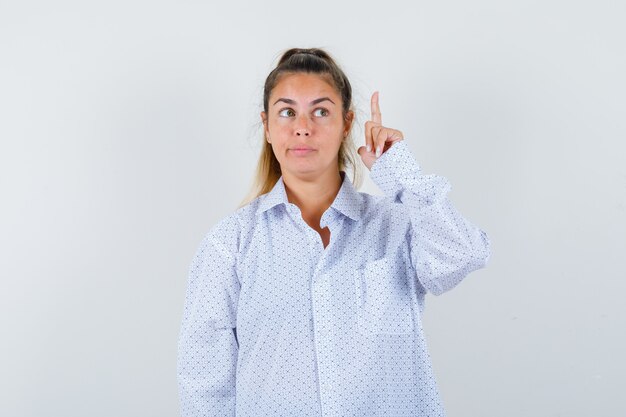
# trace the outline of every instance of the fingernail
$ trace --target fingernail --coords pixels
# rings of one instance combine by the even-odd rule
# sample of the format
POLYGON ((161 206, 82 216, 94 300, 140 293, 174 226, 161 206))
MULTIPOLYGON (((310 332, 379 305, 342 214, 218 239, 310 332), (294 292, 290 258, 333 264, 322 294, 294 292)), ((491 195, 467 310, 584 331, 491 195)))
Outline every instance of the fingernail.
POLYGON ((380 156, 382 153, 382 148, 380 145, 376 150, 376 157, 380 157, 380 156))
POLYGON ((371 152, 371 146, 368 144, 366 147, 367 152, 371 152))

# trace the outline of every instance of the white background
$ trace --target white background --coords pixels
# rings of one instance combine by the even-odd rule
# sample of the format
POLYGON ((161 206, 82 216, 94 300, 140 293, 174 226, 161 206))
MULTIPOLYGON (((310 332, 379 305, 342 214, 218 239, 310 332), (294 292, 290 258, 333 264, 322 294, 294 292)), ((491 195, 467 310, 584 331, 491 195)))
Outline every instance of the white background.
MULTIPOLYGON (((367 120, 370 93, 379 89, 384 125, 402 130, 424 172, 446 176, 454 186, 449 196, 459 210, 490 235, 493 253, 488 268, 474 272, 454 290, 439 297, 427 296, 425 325, 435 372, 449 416, 615 416, 624 414, 625 337, 626 177, 626 39, 624 2, 611 1, 528 1, 306 2, 269 1, 212 3, 196 1, 40 2, 0 1, 0 314, 2 341, 0 345, 0 416, 172 416, 177 414, 176 347, 189 263, 203 235, 218 220, 233 211, 248 191, 262 138, 259 119, 263 81, 281 53, 289 47, 323 47, 338 59, 353 83, 360 127, 367 120)), ((362 191, 379 193, 369 178, 362 191)), ((359 129, 354 133, 359 146, 363 140, 359 129)))

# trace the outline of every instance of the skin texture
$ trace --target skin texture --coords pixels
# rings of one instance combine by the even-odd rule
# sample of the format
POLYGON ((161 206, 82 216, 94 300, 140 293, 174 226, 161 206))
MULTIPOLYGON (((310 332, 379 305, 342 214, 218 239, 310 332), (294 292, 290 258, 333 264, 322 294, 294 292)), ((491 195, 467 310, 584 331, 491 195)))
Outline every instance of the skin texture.
MULTIPOLYGON (((266 136, 280 165, 289 202, 298 206, 306 223, 320 234, 325 248, 330 240, 330 232, 327 228, 321 229, 319 223, 322 215, 334 200, 341 186, 341 179, 338 167, 338 152, 342 141, 350 130, 355 115, 351 112, 343 118, 341 96, 325 78, 317 74, 295 73, 283 77, 276 85, 270 95, 267 112, 260 112, 266 136)), ((366 145, 359 148, 358 153, 369 170, 377 158, 390 148, 393 143, 403 139, 401 131, 383 127, 378 101, 378 92, 374 92, 371 102, 372 114, 371 120, 365 123, 365 139, 366 145), (365 146, 371 147, 369 152, 365 146)))
POLYGON ((328 179, 333 174, 338 173, 337 164, 338 151, 345 132, 349 130, 351 124, 344 122, 341 112, 341 97, 325 79, 316 74, 299 73, 285 76, 279 81, 271 93, 268 104, 268 114, 261 113, 266 135, 280 164, 285 181, 296 179, 302 182, 314 182, 323 178, 328 179), (314 150, 305 154, 300 154, 294 150, 299 147, 309 147, 314 150), (316 104, 312 102, 329 98, 316 104), (294 103, 285 103, 283 99, 294 103))

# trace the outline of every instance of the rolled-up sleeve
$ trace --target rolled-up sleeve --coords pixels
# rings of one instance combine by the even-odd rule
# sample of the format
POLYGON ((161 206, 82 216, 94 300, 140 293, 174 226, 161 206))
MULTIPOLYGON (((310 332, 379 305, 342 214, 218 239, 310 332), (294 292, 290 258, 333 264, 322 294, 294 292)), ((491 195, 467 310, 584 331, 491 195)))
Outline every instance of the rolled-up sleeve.
POLYGON ((411 261, 411 267, 422 286, 431 293, 438 295, 453 288, 469 273, 485 266, 490 258, 490 241, 486 233, 463 217, 449 200, 448 195, 451 188, 449 181, 444 177, 436 175, 423 175, 419 165, 411 153, 405 140, 394 143, 371 167, 371 177, 384 193, 396 202, 401 204, 410 218, 410 226, 407 234, 411 261))
POLYGON ((235 376, 238 352, 238 344, 236 336, 236 315, 240 286, 236 271, 236 256, 224 241, 224 236, 220 231, 225 227, 223 222, 211 231, 202 241, 194 257, 190 267, 183 316, 178 345, 177 371, 181 411, 183 417, 200 416, 209 416, 222 417, 235 415, 235 376))

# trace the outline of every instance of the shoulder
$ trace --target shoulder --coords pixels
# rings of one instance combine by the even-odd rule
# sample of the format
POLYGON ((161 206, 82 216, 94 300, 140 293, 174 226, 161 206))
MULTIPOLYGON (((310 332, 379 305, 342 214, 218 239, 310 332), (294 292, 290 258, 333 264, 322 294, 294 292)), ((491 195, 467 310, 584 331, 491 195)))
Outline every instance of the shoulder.
POLYGON ((247 204, 238 208, 229 214, 219 219, 209 230, 205 235, 203 239, 203 244, 207 245, 211 244, 233 256, 240 252, 241 248, 246 236, 250 234, 252 229, 257 222, 258 217, 259 207, 265 196, 265 195, 256 198, 247 204))

